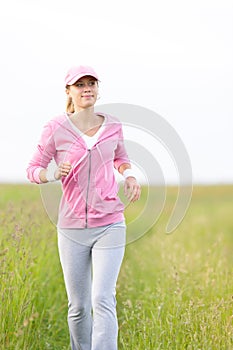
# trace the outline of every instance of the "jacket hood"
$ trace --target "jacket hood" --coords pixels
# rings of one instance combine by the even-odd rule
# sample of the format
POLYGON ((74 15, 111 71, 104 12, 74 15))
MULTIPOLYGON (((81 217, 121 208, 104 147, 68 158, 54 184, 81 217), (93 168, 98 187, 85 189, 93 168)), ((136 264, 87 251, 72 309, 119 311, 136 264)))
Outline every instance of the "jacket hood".
MULTIPOLYGON (((119 131, 121 127, 121 123, 118 118, 102 112, 95 112, 95 114, 102 115, 105 119, 104 125, 105 127, 105 132, 100 134, 99 139, 98 137, 98 142, 108 138, 119 132, 119 131)), ((75 126, 72 126, 72 122, 69 119, 69 114, 65 112, 65 113, 54 118, 49 122, 53 125, 55 129, 59 127, 60 127, 69 132, 70 132, 77 137, 82 135, 82 133, 80 130, 80 135, 77 134, 77 127, 75 131, 75 126)), ((77 140, 81 144, 85 145, 85 142, 82 137, 78 137, 77 140)))

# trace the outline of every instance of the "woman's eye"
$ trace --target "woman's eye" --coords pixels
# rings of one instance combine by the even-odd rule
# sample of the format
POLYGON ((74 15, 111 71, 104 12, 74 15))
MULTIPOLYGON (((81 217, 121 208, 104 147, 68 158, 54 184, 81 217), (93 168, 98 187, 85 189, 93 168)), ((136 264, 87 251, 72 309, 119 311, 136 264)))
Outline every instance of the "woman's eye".
MULTIPOLYGON (((78 83, 74 84, 74 85, 79 88, 82 88, 86 85, 83 83, 78 83)), ((94 86, 95 85, 95 81, 90 81, 92 82, 88 82, 87 85, 90 86, 94 86)))

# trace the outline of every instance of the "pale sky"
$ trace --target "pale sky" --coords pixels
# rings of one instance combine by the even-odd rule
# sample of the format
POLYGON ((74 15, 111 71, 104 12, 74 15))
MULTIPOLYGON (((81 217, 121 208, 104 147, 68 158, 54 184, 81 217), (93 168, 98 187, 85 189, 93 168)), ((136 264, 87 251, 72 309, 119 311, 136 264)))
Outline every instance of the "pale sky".
MULTIPOLYGON (((164 1, 106 1, 102 0, 83 2, 71 0, 10 0, 0 5, 1 63, 0 67, 1 85, 1 110, 0 149, 1 155, 0 182, 12 182, 26 181, 25 170, 34 150, 44 124, 53 117, 63 112, 65 108, 64 77, 68 68, 73 65, 86 64, 93 66, 100 76, 100 99, 97 104, 122 103, 138 105, 153 111, 166 120, 176 131, 182 140, 189 155, 192 166, 194 183, 232 183, 233 175, 232 155, 233 143, 233 2, 228 0, 164 1)), ((169 173, 171 182, 176 180, 169 168, 164 168, 165 176, 169 173)), ((164 163, 160 156, 159 162, 164 163)))

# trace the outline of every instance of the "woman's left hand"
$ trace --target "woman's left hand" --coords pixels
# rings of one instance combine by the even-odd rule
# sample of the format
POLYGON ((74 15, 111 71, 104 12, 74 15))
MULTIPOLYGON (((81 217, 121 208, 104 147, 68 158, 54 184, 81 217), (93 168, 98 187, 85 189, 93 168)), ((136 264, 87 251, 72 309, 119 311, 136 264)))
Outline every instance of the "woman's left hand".
POLYGON ((127 197, 130 202, 134 202, 138 200, 139 200, 141 192, 141 188, 136 179, 135 178, 130 176, 125 179, 124 188, 124 193, 126 197, 127 197))

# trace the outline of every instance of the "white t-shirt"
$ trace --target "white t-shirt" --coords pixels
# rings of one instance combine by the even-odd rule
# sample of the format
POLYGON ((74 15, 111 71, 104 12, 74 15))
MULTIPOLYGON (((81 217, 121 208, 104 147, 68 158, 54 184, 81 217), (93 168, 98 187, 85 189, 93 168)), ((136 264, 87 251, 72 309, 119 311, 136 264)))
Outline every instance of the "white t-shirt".
POLYGON ((86 143, 88 149, 91 149, 97 141, 100 134, 103 131, 104 127, 104 123, 103 123, 98 130, 93 136, 89 136, 85 134, 82 134, 82 137, 86 143))
POLYGON ((97 141, 100 134, 104 130, 105 126, 105 117, 103 123, 95 134, 96 135, 91 136, 85 135, 87 134, 82 134, 80 130, 78 129, 70 119, 67 113, 66 115, 68 120, 71 125, 75 131, 79 133, 77 134, 81 134, 81 135, 84 140, 86 144, 88 149, 91 149, 97 141))

